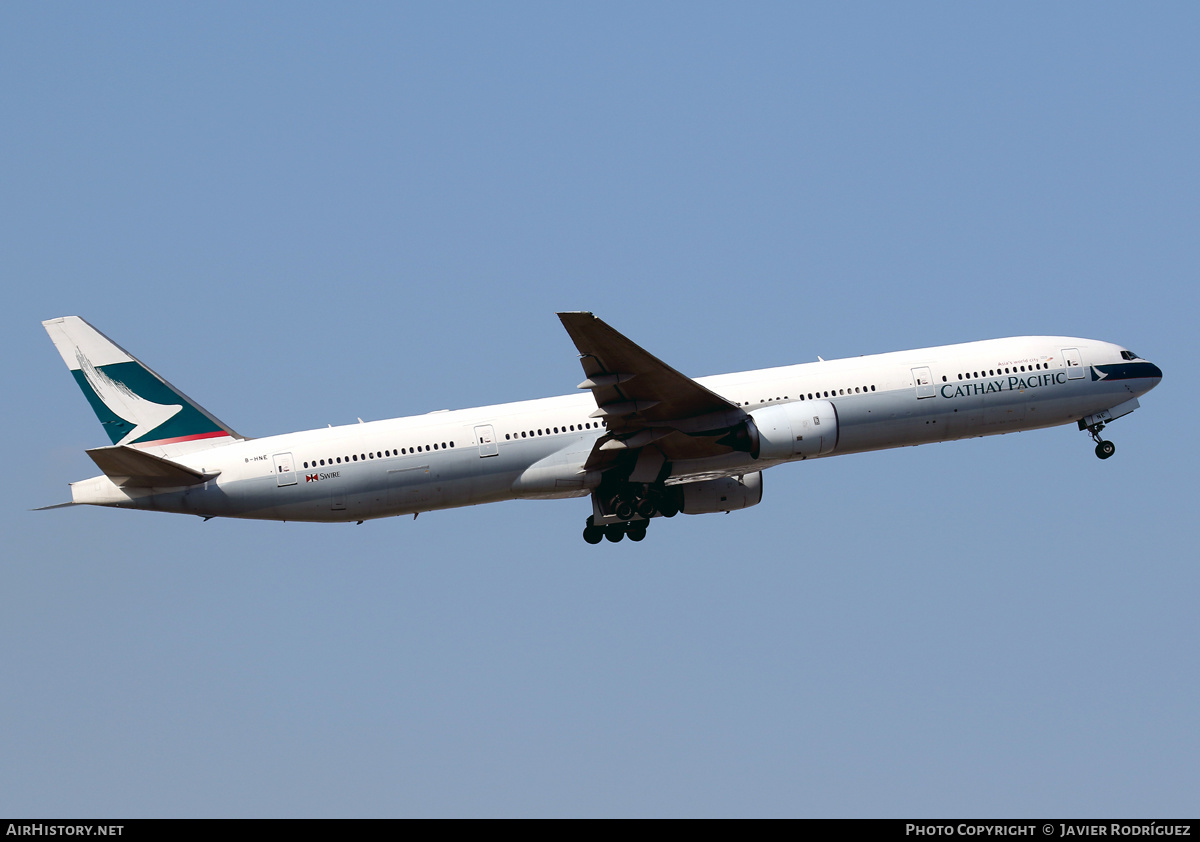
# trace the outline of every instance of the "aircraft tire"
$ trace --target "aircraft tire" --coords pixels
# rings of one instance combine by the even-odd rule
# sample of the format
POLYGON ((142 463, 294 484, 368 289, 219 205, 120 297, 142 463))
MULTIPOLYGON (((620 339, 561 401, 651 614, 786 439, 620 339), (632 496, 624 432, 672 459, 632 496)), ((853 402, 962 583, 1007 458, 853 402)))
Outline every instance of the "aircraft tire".
POLYGON ((646 528, 644 526, 640 528, 631 528, 627 533, 630 540, 635 542, 639 542, 645 539, 647 532, 646 528))
POLYGON ((626 533, 625 524, 611 524, 604 527, 604 537, 609 541, 613 543, 620 542, 626 533))
POLYGON ((1109 441, 1100 441, 1096 446, 1095 450, 1097 457, 1103 460, 1111 457, 1115 452, 1115 445, 1109 441))
POLYGON ((603 527, 597 527, 589 524, 583 531, 583 537, 586 543, 594 545, 597 544, 605 537, 605 531, 603 527))

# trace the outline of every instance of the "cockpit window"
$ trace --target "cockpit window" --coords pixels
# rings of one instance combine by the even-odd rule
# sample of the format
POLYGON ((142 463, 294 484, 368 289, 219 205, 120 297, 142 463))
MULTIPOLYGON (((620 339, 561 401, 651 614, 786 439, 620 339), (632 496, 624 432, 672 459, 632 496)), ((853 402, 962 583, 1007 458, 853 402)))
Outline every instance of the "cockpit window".
POLYGON ((1141 358, 1133 352, 1129 350, 1122 350, 1121 353, 1122 358, 1126 360, 1137 360, 1141 358))

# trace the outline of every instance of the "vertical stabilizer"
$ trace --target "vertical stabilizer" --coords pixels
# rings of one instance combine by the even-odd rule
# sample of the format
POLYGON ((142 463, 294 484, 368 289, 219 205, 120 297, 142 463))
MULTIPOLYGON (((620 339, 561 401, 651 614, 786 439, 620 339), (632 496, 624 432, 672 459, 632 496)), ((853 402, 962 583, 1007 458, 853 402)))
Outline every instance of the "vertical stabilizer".
POLYGON ((190 450, 224 444, 244 439, 80 317, 70 316, 44 321, 43 325, 114 444, 174 450, 190 450))

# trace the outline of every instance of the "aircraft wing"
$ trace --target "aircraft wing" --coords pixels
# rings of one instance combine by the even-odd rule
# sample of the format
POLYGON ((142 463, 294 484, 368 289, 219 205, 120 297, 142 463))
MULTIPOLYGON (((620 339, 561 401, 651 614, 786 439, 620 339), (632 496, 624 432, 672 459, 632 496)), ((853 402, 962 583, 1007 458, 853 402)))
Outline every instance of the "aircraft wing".
POLYGON ((749 416, 742 409, 663 362, 589 312, 566 312, 557 314, 579 352, 586 379, 578 387, 592 390, 598 407, 590 416, 603 419, 609 432, 600 439, 584 467, 603 470, 615 463, 622 451, 628 452, 652 445, 667 460, 709 457, 728 453, 736 448, 720 441, 749 416))

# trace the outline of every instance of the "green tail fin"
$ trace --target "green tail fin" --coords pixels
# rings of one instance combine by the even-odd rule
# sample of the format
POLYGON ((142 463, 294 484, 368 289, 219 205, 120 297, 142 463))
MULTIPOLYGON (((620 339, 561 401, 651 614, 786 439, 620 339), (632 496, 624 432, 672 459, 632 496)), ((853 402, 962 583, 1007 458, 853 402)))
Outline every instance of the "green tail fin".
POLYGON ((114 445, 163 446, 197 443, 209 446, 244 439, 80 317, 69 316, 45 321, 43 325, 108 434, 114 445))

